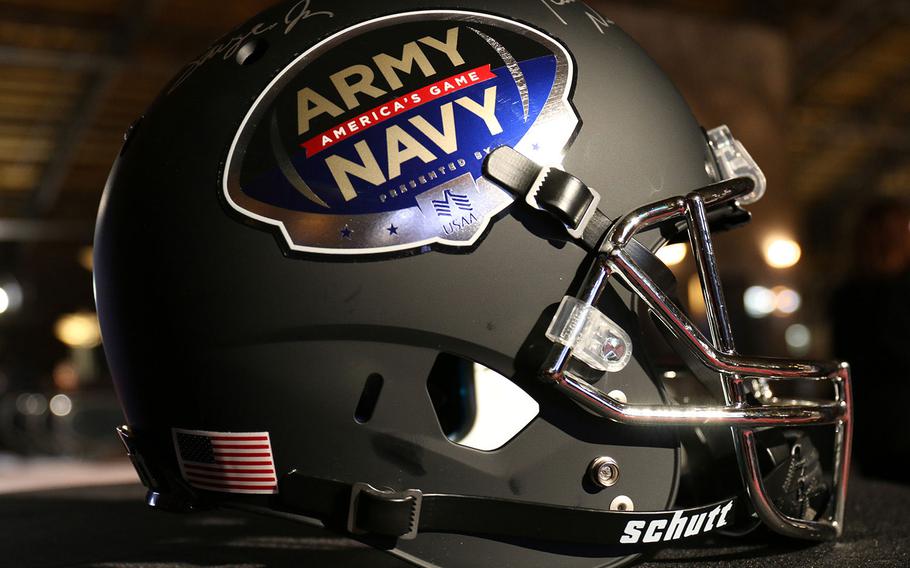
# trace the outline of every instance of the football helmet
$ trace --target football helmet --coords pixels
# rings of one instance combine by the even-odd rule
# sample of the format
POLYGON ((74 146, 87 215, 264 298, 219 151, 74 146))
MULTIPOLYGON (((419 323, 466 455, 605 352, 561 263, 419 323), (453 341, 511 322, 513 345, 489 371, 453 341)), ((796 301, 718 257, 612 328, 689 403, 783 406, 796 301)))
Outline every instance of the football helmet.
POLYGON ((850 448, 850 394, 848 365, 747 357, 736 352, 710 232, 742 225, 767 184, 758 166, 726 126, 704 131, 665 74, 611 21, 580 2, 409 1, 363 2, 303 0, 275 6, 239 27, 186 66, 128 132, 102 197, 96 233, 95 285, 105 349, 128 425, 118 429, 154 506, 172 510, 233 507, 317 523, 424 566, 612 566, 628 561, 644 550, 714 531, 741 533, 761 523, 792 538, 826 539, 842 532, 850 448), (680 306, 673 274, 653 252, 668 242, 690 242, 703 289, 708 323, 702 330, 680 306), (512 431, 495 420, 524 417, 512 431))

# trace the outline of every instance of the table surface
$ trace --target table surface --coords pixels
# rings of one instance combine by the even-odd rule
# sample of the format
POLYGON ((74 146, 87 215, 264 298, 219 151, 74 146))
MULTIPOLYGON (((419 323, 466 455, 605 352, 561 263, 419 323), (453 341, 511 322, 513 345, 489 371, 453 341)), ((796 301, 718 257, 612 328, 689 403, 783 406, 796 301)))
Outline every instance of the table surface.
MULTIPOLYGON (((405 568, 408 564, 343 537, 304 525, 240 513, 219 511, 187 515, 173 515, 150 510, 140 501, 144 490, 137 485, 108 485, 0 495, 0 548, 3 566, 32 567, 169 568, 202 566, 227 568, 290 567, 333 567, 405 568)), ((836 543, 809 544, 771 538, 742 540, 722 539, 662 550, 637 566, 648 568, 672 566, 713 567, 735 564, 744 567, 785 566, 789 568, 808 566, 910 566, 910 487, 858 478, 852 483, 846 535, 836 543)))

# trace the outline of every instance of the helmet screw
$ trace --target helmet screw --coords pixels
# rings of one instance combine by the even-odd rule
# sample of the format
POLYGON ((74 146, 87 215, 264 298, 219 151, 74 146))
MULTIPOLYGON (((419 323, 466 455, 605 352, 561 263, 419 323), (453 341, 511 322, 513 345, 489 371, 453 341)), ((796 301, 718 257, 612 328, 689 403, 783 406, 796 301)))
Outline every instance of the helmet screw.
POLYGON ((624 495, 620 495, 613 499, 610 505, 610 510, 617 511, 634 511, 634 505, 632 500, 628 496, 624 495))
POLYGON ((626 345, 622 338, 611 334, 606 339, 602 347, 602 356, 608 361, 613 362, 620 361, 626 353, 626 345))
POLYGON ((616 389, 611 391, 606 395, 610 397, 621 403, 626 403, 628 402, 626 394, 621 390, 616 389))
POLYGON ((612 486, 616 484, 618 480, 620 472, 617 462, 613 458, 606 456, 602 456, 593 460, 588 468, 589 477, 593 483, 599 487, 604 488, 612 486))

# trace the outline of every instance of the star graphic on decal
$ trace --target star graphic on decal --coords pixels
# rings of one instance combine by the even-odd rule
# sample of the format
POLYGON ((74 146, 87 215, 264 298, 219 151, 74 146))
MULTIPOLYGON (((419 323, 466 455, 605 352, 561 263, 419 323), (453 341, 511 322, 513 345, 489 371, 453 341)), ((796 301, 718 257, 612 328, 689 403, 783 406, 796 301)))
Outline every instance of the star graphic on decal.
POLYGON ((340 232, 342 238, 345 239, 351 239, 354 231, 350 229, 346 224, 343 229, 340 232))
POLYGON ((539 151, 540 149, 540 144, 536 143, 532 144, 532 149, 535 151, 539 151))
POLYGON ((394 235, 398 235, 398 231, 399 227, 397 227, 393 224, 391 224, 386 230, 388 231, 390 236, 394 235))

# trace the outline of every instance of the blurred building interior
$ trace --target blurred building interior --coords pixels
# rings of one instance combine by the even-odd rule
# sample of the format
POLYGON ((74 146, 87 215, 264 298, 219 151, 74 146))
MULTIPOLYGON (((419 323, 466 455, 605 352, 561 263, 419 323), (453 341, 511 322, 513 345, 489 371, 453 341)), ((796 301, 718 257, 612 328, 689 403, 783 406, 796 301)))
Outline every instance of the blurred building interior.
MULTIPOLYGON (((881 197, 910 197, 910 4, 899 1, 840 0, 836 1, 653 0, 629 2, 591 0, 591 4, 638 40, 677 84, 705 128, 728 124, 765 171, 770 187, 764 200, 753 207, 754 223, 718 237, 718 251, 741 351, 764 354, 827 357, 833 354, 829 306, 835 288, 852 270, 853 231, 861 210, 881 197)), ((104 456, 119 453, 111 427, 120 419, 101 350, 92 294, 91 247, 94 219, 107 174, 128 128, 173 76, 217 38, 271 4, 270 0, 223 2, 207 0, 0 0, 0 450, 36 455, 104 456)), ((691 310, 699 312, 700 290, 692 285, 694 269, 683 246, 661 252, 677 274, 691 310)))

